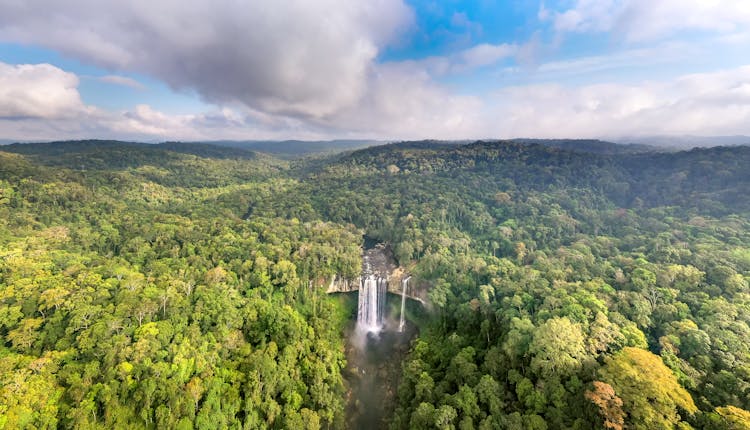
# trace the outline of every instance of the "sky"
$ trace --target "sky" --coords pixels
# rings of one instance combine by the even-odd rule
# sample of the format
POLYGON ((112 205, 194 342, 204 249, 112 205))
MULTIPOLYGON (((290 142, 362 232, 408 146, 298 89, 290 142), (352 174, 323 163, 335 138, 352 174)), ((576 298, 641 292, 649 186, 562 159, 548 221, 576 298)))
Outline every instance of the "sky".
POLYGON ((595 138, 615 139, 660 135, 730 136, 750 134, 750 0, 511 0, 503 1, 421 0, 0 0, 0 140, 48 140, 90 138, 138 140, 372 139, 595 138))

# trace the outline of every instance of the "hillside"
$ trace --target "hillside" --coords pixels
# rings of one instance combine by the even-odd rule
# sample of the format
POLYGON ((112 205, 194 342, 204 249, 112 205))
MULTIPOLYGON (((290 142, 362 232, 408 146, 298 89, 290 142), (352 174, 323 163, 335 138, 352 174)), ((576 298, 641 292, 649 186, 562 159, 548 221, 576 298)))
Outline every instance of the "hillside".
POLYGON ((295 159, 314 156, 324 156, 347 151, 355 150, 382 143, 374 140, 340 140, 316 141, 284 140, 286 141, 212 141, 206 142, 206 144, 266 153, 282 159, 295 159))

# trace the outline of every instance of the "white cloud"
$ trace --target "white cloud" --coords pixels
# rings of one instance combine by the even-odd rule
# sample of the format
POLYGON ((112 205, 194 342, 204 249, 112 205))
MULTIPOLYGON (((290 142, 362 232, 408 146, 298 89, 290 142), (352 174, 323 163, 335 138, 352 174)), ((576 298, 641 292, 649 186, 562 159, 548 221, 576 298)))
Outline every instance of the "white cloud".
POLYGON ((528 85, 503 88, 485 97, 455 95, 434 83, 427 72, 412 64, 390 64, 379 68, 376 76, 371 77, 372 89, 360 105, 324 122, 312 123, 298 119, 243 109, 223 110, 210 113, 182 116, 165 115, 142 105, 113 122, 124 133, 137 132, 166 139, 268 138, 273 139, 350 137, 400 139, 457 139, 499 137, 566 137, 570 138, 593 137, 615 138, 625 136, 668 135, 750 135, 750 65, 718 72, 686 75, 673 80, 647 81, 629 85, 614 83, 573 86, 554 84, 528 85))
POLYGON ((238 104, 232 108, 227 107, 185 115, 169 115, 145 104, 123 111, 110 111, 82 104, 77 88, 79 81, 76 75, 46 64, 36 65, 12 66, 0 63, 0 132, 3 138, 27 140, 51 140, 92 137, 149 140, 278 139, 321 139, 333 137, 366 137, 421 138, 428 136, 439 138, 461 138, 479 126, 476 113, 482 109, 478 98, 453 95, 434 83, 426 71, 414 64, 389 64, 371 69, 367 78, 370 88, 356 106, 319 119, 300 118, 294 115, 272 114, 238 104))
POLYGON ((517 51, 516 45, 504 44, 496 45, 483 43, 475 46, 464 51, 459 54, 460 61, 458 65, 470 69, 496 64, 499 60, 513 56, 517 51))
POLYGON ((115 0, 106 2, 86 0, 28 0, 4 5, 0 16, 0 40, 45 46, 88 63, 116 71, 138 72, 158 78, 175 88, 195 90, 208 101, 218 104, 238 103, 267 112, 316 119, 325 117, 357 104, 367 91, 369 77, 376 58, 382 48, 395 40, 400 31, 413 23, 412 11, 400 0, 260 0, 249 2, 230 0, 206 0, 186 2, 179 0, 115 0))
POLYGON ((50 119, 72 117, 86 110, 77 91, 78 79, 76 75, 67 72, 48 64, 24 65, 11 65, 0 62, 0 119, 7 118, 46 118, 50 119))
POLYGON ((544 2, 542 2, 539 7, 537 14, 537 19, 543 22, 549 20, 550 16, 550 11, 546 6, 544 2))
POLYGON ((553 19, 555 29, 561 32, 595 33, 602 32, 611 32, 629 42, 644 42, 672 36, 682 31, 706 31, 722 33, 747 33, 750 22, 750 2, 742 0, 578 0, 572 8, 552 12, 545 8, 540 9, 540 17, 553 19))
MULTIPOLYGON (((712 47, 701 44, 676 41, 669 41, 642 47, 621 50, 606 54, 581 57, 548 62, 537 66, 533 70, 533 77, 558 81, 588 75, 596 75, 604 72, 623 71, 641 68, 654 68, 654 66, 678 64, 683 61, 705 55, 712 47)), ((511 69, 506 71, 520 73, 522 69, 511 69)))
MULTIPOLYGON (((248 2, 229 0, 189 2, 170 0, 155 2, 143 0, 98 2, 87 0, 29 0, 4 7, 0 20, 0 39, 46 46, 86 62, 115 71, 143 73, 158 78, 178 90, 192 90, 217 107, 228 106, 244 114, 242 126, 232 122, 227 128, 251 136, 261 133, 281 133, 285 126, 289 135, 362 133, 415 138, 427 133, 438 138, 441 131, 455 137, 457 129, 468 133, 467 125, 480 107, 476 98, 450 94, 432 80, 435 75, 464 73, 494 64, 515 54, 517 46, 508 44, 480 44, 444 57, 392 64, 378 64, 377 55, 413 23, 412 11, 400 0, 267 0, 248 2)), ((157 135, 176 133, 183 137, 198 129, 222 133, 226 131, 210 124, 225 124, 222 115, 179 117, 176 123, 142 107, 133 109, 118 122, 107 121, 111 129, 157 135)), ((107 82, 139 88, 139 83, 123 76, 111 75, 99 79, 107 82)), ((453 15, 454 24, 481 32, 464 14, 453 15)))
POLYGON ((377 75, 380 69, 385 68, 398 69, 410 73, 427 73, 433 76, 467 74, 478 68, 495 65, 502 60, 513 57, 518 54, 520 50, 518 46, 513 44, 494 44, 482 43, 448 55, 427 57, 419 60, 405 60, 393 63, 380 64, 373 68, 377 75))
POLYGON ((750 134, 750 65, 739 68, 711 73, 686 75, 671 81, 649 81, 631 85, 613 83, 577 86, 564 86, 557 84, 519 86, 502 89, 491 97, 485 111, 488 116, 482 123, 497 125, 488 130, 490 135, 509 137, 608 137, 673 134, 717 135, 750 134))
POLYGON ((139 105, 122 112, 108 111, 83 105, 78 94, 76 76, 49 65, 10 66, 0 63, 0 100, 0 132, 5 139, 30 139, 111 138, 145 140, 284 139, 290 138, 317 139, 339 137, 384 138, 389 139, 523 137, 609 137, 676 134, 715 135, 750 134, 750 65, 718 72, 686 75, 673 80, 647 81, 629 85, 614 83, 573 86, 555 84, 527 85, 502 88, 485 97, 455 95, 435 83, 428 72, 417 63, 385 64, 368 77, 371 89, 357 106, 315 122, 289 115, 271 114, 239 105, 186 115, 169 115, 146 105, 139 105))
POLYGON ((481 125, 477 120, 482 108, 481 100, 477 97, 454 95, 433 82, 429 73, 419 63, 394 63, 380 66, 372 80, 372 87, 367 97, 359 107, 344 113, 329 124, 333 128, 342 126, 368 137, 379 137, 405 139, 442 138, 460 138, 473 134, 475 129, 481 125))
POLYGON ((466 13, 462 12, 454 12, 451 17, 450 23, 453 27, 465 29, 470 35, 481 35, 484 30, 482 25, 469 19, 466 13))

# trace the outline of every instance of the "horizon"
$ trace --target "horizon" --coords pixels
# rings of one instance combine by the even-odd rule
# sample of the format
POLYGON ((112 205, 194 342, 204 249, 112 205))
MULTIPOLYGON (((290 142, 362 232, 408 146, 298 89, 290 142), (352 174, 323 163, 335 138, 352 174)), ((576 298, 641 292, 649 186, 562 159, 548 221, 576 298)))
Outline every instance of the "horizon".
POLYGON ((460 1, 442 4, 424 0, 380 0, 376 2, 331 0, 315 3, 261 1, 241 6, 229 1, 149 4, 118 1, 92 5, 82 0, 60 3, 47 0, 32 0, 0 8, 0 139, 10 141, 47 141, 96 138, 140 141, 277 140, 453 140, 533 138, 575 138, 620 141, 629 139, 750 136, 750 3, 724 0, 713 2, 663 0, 654 5, 640 0, 507 2, 501 3, 460 1))
POLYGON ((692 135, 670 136, 663 135, 613 139, 589 138, 561 138, 549 137, 545 138, 523 137, 500 138, 450 139, 392 139, 388 140, 368 139, 341 139, 337 138, 313 140, 297 139, 245 139, 164 140, 154 140, 91 138, 56 139, 44 140, 17 140, 0 138, 0 146, 35 144, 91 142, 113 142, 117 143, 154 145, 169 144, 207 144, 222 147, 243 149, 255 152, 269 152, 252 145, 293 143, 306 144, 343 144, 338 150, 327 147, 327 152, 336 152, 363 149, 368 147, 413 142, 431 142, 449 144, 470 144, 480 142, 523 142, 541 144, 549 142, 597 142, 622 146, 641 146, 645 148, 683 151, 698 148, 750 146, 750 136, 741 135, 727 136, 700 136, 692 135), (352 146, 350 144, 365 144, 352 146))

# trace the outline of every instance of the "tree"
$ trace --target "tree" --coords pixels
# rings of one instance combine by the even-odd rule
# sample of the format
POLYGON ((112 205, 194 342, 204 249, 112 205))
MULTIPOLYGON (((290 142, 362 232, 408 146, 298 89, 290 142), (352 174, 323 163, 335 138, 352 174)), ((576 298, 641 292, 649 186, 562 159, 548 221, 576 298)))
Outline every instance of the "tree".
POLYGON ((585 397, 598 407, 599 413, 603 420, 603 427, 614 430, 622 430, 624 426, 625 413, 622 409, 623 401, 616 395, 613 387, 606 383, 599 381, 593 381, 593 389, 585 391, 585 397))
POLYGON ((443 405, 434 411, 434 427, 440 430, 451 430, 455 429, 454 420, 458 417, 456 410, 452 407, 448 405, 443 405))
POLYGON ((560 377, 567 377, 577 372, 582 367, 582 361, 586 356, 586 351, 583 333, 579 324, 572 323, 567 317, 550 319, 536 329, 529 350, 532 355, 531 368, 540 375, 546 378, 556 375, 560 377))
POLYGON ((409 428, 416 429, 425 429, 434 428, 435 407, 432 403, 421 402, 419 405, 411 416, 409 428))
POLYGON ((9 332, 7 336, 15 348, 21 351, 28 351, 39 336, 38 330, 44 321, 40 318, 26 318, 19 325, 19 327, 9 332))
POLYGON ((750 411, 749 411, 729 405, 729 406, 720 407, 716 408, 716 413, 721 417, 723 428, 727 430, 750 430, 750 411))
POLYGON ((675 376, 659 357, 646 350, 626 346, 624 349, 606 360, 606 364, 598 371, 601 380, 611 385, 616 395, 622 399, 623 409, 627 415, 625 422, 629 428, 640 429, 673 429, 681 420, 678 408, 691 414, 698 411, 689 393, 679 385, 675 376))

